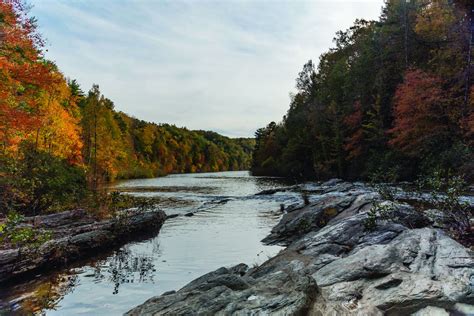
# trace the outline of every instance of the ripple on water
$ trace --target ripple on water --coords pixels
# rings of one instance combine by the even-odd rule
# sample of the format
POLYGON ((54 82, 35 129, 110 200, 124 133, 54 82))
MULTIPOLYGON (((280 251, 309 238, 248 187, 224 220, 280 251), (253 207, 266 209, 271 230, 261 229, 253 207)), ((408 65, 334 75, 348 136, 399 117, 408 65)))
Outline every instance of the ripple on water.
POLYGON ((158 205, 169 214, 180 214, 195 212, 193 217, 181 216, 167 220, 157 236, 143 241, 129 243, 118 249, 53 273, 37 277, 24 283, 0 289, 0 303, 7 310, 42 312, 49 315, 118 315, 154 296, 170 290, 177 290, 198 276, 223 266, 229 266, 243 262, 249 265, 260 263, 277 253, 281 248, 277 246, 265 246, 260 242, 277 222, 280 215, 278 211, 281 203, 295 203, 299 198, 296 193, 284 192, 269 196, 253 196, 258 192, 282 186, 281 180, 273 178, 253 177, 246 172, 222 172, 218 173, 174 175, 153 179, 140 179, 124 181, 117 185, 117 189, 130 194, 158 197, 158 205))

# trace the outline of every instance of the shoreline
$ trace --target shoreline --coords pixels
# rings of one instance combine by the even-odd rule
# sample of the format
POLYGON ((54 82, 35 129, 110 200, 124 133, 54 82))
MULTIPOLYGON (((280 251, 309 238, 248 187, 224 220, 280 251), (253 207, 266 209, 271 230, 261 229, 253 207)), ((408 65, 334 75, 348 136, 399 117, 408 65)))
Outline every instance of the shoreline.
POLYGON ((50 230, 53 235, 52 239, 35 248, 13 248, 0 250, 0 284, 15 283, 32 275, 39 272, 47 272, 59 267, 63 267, 76 261, 92 257, 102 250, 120 246, 141 236, 158 233, 166 219, 166 215, 163 211, 143 212, 132 212, 120 219, 109 219, 98 221, 81 209, 48 215, 38 216, 25 218, 22 224, 50 230))
POLYGON ((267 244, 278 244, 287 246, 280 253, 258 266, 251 268, 244 264, 217 269, 192 281, 179 290, 153 297, 125 314, 138 315, 167 313, 174 314, 305 314, 311 315, 367 313, 373 315, 408 313, 456 312, 463 315, 474 311, 474 286, 470 281, 474 275, 474 253, 450 237, 443 231, 442 222, 432 221, 426 212, 420 212, 409 204, 383 200, 377 192, 362 183, 349 183, 338 179, 309 187, 320 195, 308 204, 288 207, 280 221, 263 241, 267 244), (376 202, 391 207, 389 218, 377 218, 375 230, 370 231, 365 228, 369 214, 376 202))

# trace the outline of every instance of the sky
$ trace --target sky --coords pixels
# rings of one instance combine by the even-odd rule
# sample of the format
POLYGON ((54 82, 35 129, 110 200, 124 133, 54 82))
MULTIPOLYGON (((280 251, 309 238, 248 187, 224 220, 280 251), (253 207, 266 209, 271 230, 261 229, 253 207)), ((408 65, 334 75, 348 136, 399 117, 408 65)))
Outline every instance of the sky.
POLYGON ((231 137, 252 137, 256 129, 274 121, 279 122, 289 107, 289 93, 295 90, 295 79, 305 63, 310 59, 317 61, 320 55, 334 45, 332 41, 337 31, 349 28, 357 18, 378 19, 384 0, 315 0, 311 1, 283 0, 264 1, 230 0, 225 1, 193 0, 152 1, 148 0, 29 0, 33 6, 31 13, 37 18, 40 32, 46 40, 46 58, 55 61, 67 78, 77 79, 84 91, 88 91, 93 84, 98 84, 102 93, 114 102, 116 109, 143 120, 159 123, 168 123, 191 129, 212 130, 231 137))

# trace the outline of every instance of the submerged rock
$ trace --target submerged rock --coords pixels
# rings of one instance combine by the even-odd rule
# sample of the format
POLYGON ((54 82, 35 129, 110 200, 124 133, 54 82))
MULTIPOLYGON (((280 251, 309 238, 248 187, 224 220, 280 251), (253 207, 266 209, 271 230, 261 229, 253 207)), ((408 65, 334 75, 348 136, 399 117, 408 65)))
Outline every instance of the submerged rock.
POLYGON ((286 249, 260 266, 250 269, 244 265, 229 268, 220 268, 193 281, 177 292, 155 297, 128 312, 128 315, 190 314, 247 315, 292 315, 297 314, 320 315, 407 315, 413 313, 419 315, 451 313, 466 314, 474 306, 474 257, 472 251, 452 239, 440 229, 433 227, 431 219, 407 204, 381 201, 379 195, 363 185, 334 180, 319 185, 321 194, 316 201, 308 205, 295 208, 285 214, 263 242, 287 245, 286 249), (375 203, 383 203, 390 212, 377 219, 375 229, 366 230, 367 214, 375 203))
POLYGON ((260 195, 272 195, 279 192, 283 192, 296 190, 300 189, 300 186, 296 185, 294 185, 292 186, 283 187, 277 188, 264 190, 257 193, 255 195, 259 196, 260 195))
POLYGON ((26 218, 24 225, 33 225, 40 228, 46 228, 52 232, 53 238, 37 248, 19 248, 0 250, 0 283, 29 273, 44 270, 49 270, 78 259, 83 259, 101 250, 122 244, 129 240, 144 234, 156 233, 161 227, 166 218, 166 214, 162 211, 129 213, 120 217, 120 219, 113 219, 98 221, 81 210, 76 210, 49 215, 26 218))

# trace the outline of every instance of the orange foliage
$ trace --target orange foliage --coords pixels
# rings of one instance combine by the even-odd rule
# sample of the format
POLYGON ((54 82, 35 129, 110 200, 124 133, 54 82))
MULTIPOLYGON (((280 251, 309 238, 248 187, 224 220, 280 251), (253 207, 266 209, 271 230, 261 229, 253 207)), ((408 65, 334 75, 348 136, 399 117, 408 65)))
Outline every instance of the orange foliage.
POLYGON ((41 51, 42 42, 40 37, 36 34, 34 20, 28 18, 22 1, 0 1, 0 50, 0 143, 3 153, 14 153, 22 141, 32 141, 40 148, 60 157, 68 159, 72 163, 79 163, 81 159, 81 147, 80 132, 73 114, 76 104, 68 104, 68 108, 64 108, 64 103, 71 99, 69 89, 64 78, 57 70, 55 65, 43 59, 41 51))
POLYGON ((79 164, 82 160, 81 149, 82 151, 82 142, 80 135, 79 119, 74 116, 74 112, 78 111, 77 107, 75 103, 71 103, 64 106, 65 102, 71 99, 70 91, 64 79, 60 73, 53 74, 58 78, 57 83, 51 86, 49 90, 44 92, 39 100, 40 104, 39 115, 41 119, 41 123, 36 132, 35 141, 38 147, 48 151, 54 155, 65 159, 74 164, 79 164))

